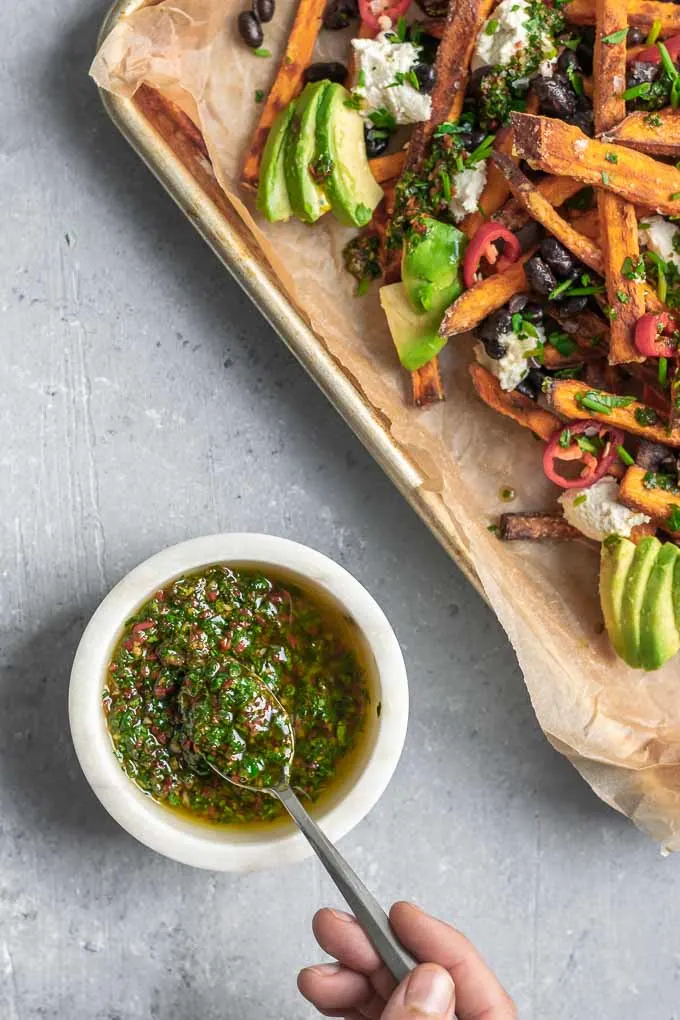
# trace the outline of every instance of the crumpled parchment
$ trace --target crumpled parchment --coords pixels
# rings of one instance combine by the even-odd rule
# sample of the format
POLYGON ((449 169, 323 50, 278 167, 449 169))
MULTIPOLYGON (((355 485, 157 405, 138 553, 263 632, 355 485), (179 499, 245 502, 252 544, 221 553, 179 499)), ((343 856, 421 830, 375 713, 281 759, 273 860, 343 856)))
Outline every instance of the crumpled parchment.
MULTIPOLYGON (((554 746, 571 760, 596 793, 669 850, 680 850, 680 670, 677 660, 653 675, 631 670, 615 658, 602 627, 597 591, 598 549, 584 543, 502 544, 487 528, 508 505, 500 501, 500 488, 510 485, 518 492, 512 510, 554 508, 556 492, 540 470, 540 447, 530 434, 484 406, 473 393, 466 368, 472 357, 472 340, 461 337, 450 343, 441 356, 447 401, 423 412, 406 406, 405 386, 375 289, 361 300, 354 297, 354 282, 342 268, 342 247, 352 233, 328 216, 312 227, 295 222, 270 226, 255 212, 253 199, 238 184, 241 163, 260 110, 254 90, 269 90, 294 14, 296 0, 278 0, 274 20, 265 26, 265 44, 275 58, 258 58, 239 40, 235 20, 242 5, 234 0, 166 0, 132 12, 108 35, 90 70, 99 86, 130 98, 142 83, 157 88, 180 107, 201 128, 218 181, 271 263, 282 288, 365 397, 389 425, 393 438, 411 456, 426 478, 425 486, 440 492, 450 518, 450 533, 471 559, 489 600, 516 651, 539 723, 554 746)), ((322 32, 317 45, 317 59, 347 59, 350 33, 322 32)))

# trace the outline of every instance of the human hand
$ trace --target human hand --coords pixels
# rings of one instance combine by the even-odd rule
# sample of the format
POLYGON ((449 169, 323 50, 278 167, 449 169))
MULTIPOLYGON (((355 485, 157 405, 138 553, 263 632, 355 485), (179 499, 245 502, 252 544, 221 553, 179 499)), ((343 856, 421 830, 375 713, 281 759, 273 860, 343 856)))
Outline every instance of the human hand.
POLYGON ((390 923, 399 940, 421 964, 397 987, 355 918, 346 913, 325 908, 316 913, 312 929, 321 948, 339 962, 304 968, 298 976, 298 989, 324 1016, 358 1020, 454 1020, 454 1015, 460 1020, 518 1020, 513 1002, 468 939, 449 925, 426 914, 413 904, 398 901, 390 910, 390 923))

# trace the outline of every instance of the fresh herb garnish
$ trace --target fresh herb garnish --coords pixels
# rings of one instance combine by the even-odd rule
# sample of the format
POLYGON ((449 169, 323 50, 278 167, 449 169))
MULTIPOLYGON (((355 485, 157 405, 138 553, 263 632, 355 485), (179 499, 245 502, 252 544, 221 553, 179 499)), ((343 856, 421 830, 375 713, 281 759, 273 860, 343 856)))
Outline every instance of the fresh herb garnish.
POLYGON ((666 523, 671 531, 680 531, 680 507, 674 505, 670 505, 666 523))
POLYGON ((269 49, 262 47, 257 48, 252 51, 255 56, 262 58, 268 58, 272 55, 269 49))
POLYGON ((620 396, 611 394, 597 390, 589 390, 584 393, 579 393, 574 398, 577 404, 592 411, 608 415, 616 408, 626 408, 636 399, 632 396, 620 396))
POLYGON ((260 89, 256 89, 254 94, 256 103, 261 103, 265 96, 264 90, 260 89))
POLYGON ((573 502, 573 506, 576 507, 584 504, 587 500, 587 494, 581 493, 574 498, 573 502))
POLYGON ((657 424, 659 420, 659 416, 656 410, 650 407, 644 406, 635 409, 634 413, 634 417, 637 423, 642 426, 653 426, 657 424))
POLYGON ((628 31, 627 27, 605 36, 601 36, 601 42, 610 45, 618 44, 622 42, 626 39, 628 31))
POLYGON ((666 387, 668 376, 668 358, 664 357, 660 357, 658 363, 658 381, 662 387, 666 387))
POLYGON ((499 25, 499 21, 495 19, 490 19, 485 26, 484 33, 489 36, 493 35, 497 32, 499 25))
POLYGON ((612 152, 607 152, 605 155, 605 160, 613 164, 618 163, 618 157, 616 153, 612 152))
POLYGON ((577 345, 571 336, 565 332, 556 332, 549 333, 547 338, 549 343, 553 345, 562 356, 568 357, 572 355, 576 349, 577 345))
POLYGON ((617 446, 617 452, 620 459, 623 463, 629 466, 635 463, 634 459, 622 445, 617 446))

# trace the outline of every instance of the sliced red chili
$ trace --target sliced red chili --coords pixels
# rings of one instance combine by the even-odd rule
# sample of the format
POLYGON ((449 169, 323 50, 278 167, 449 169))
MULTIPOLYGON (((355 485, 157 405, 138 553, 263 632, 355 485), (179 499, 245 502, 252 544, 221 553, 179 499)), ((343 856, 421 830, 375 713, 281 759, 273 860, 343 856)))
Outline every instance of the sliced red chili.
POLYGON ((638 351, 646 357, 675 357, 678 353, 678 325, 675 319, 669 314, 665 312, 659 313, 647 313, 637 320, 635 331, 635 344, 638 351))
POLYGON ((622 430, 597 421, 588 419, 573 421, 556 430, 549 441, 544 452, 543 463, 544 472, 551 481, 563 488, 587 488, 611 471, 617 458, 617 448, 623 445, 625 437, 622 430), (573 478, 557 471, 557 462, 570 462, 581 465, 580 471, 573 478))
MULTIPOLYGON (((636 62, 657 63, 661 62, 661 55, 657 45, 654 44, 638 52, 633 58, 636 62)), ((680 55, 680 34, 661 41, 666 48, 671 58, 674 62, 680 55)))
POLYGON ((483 258, 490 264, 502 263, 504 268, 518 259, 521 254, 521 248, 520 243, 515 235, 505 227, 500 224, 489 222, 480 227, 469 242, 463 261, 463 277, 465 285, 468 289, 474 285, 483 258), (504 241, 502 256, 494 243, 498 241, 504 241))
POLYGON ((379 33, 382 29, 379 19, 385 17, 389 18, 395 27, 398 19, 404 15, 410 5, 410 0, 395 0, 391 2, 387 0, 359 0, 359 11, 362 22, 375 34, 379 33))

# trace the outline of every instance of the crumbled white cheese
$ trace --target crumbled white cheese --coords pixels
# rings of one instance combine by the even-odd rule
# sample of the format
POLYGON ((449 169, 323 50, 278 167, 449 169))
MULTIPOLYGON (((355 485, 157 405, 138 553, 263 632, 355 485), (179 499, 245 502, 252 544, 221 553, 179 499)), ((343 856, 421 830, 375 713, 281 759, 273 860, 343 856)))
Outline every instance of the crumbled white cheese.
MULTIPOLYGON (((388 16, 383 14, 378 17, 378 24, 382 32, 387 32, 391 30, 393 25, 392 19, 388 16)), ((380 4, 383 2, 380 0, 380 4)))
POLYGON ((487 179, 486 161, 482 160, 471 168, 460 171, 453 176, 451 182, 452 196, 449 202, 449 209, 455 222, 459 222, 468 214, 476 211, 487 179))
POLYGON ((674 249, 673 242, 677 237, 680 246, 680 227, 675 223, 669 221, 660 216, 646 216, 639 222, 644 225, 638 228, 639 243, 656 254, 665 261, 674 263, 680 269, 680 253, 674 249))
POLYGON ((498 378, 501 388, 505 391, 513 391, 529 372, 530 366, 527 355, 545 342, 545 334, 543 329, 540 325, 536 324, 537 337, 523 337, 513 331, 499 335, 499 339, 507 349, 501 359, 493 359, 488 356, 482 344, 475 345, 475 351, 476 357, 479 363, 498 378))
POLYGON ((648 515, 636 512, 618 502, 619 484, 614 478, 606 476, 587 488, 577 488, 566 490, 559 498, 566 520, 587 537, 597 541, 603 541, 608 535, 613 534, 629 537, 633 528, 650 522, 648 515))
POLYGON ((488 65, 492 66, 507 65, 517 56, 531 46, 539 46, 541 58, 541 74, 550 76, 557 57, 557 50, 549 33, 543 32, 538 38, 530 40, 527 23, 531 17, 531 9, 527 0, 503 0, 494 10, 482 27, 477 38, 471 64, 473 70, 488 65))
POLYGON ((393 115, 398 124, 409 124, 428 120, 431 113, 431 97, 415 88, 408 82, 398 83, 401 76, 407 74, 419 61, 420 47, 408 42, 391 42, 388 33, 382 32, 373 39, 352 39, 352 45, 356 53, 356 82, 352 91, 362 99, 361 114, 365 117, 378 110, 385 109, 393 115))

